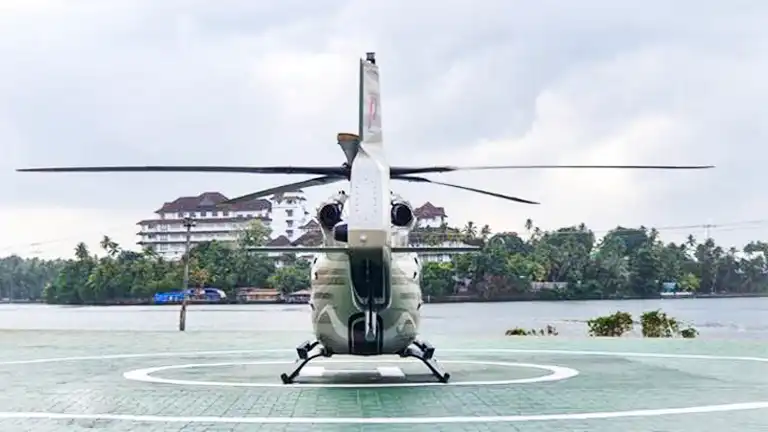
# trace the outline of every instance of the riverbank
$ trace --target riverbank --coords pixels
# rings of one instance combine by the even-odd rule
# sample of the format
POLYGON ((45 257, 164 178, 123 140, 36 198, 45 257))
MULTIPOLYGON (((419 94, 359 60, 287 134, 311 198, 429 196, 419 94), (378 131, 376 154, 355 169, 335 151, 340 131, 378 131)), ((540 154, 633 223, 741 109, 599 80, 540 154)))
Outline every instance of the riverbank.
POLYGON ((768 293, 722 293, 720 294, 698 294, 687 296, 672 297, 659 295, 646 297, 634 296, 629 296, 605 298, 547 298, 531 296, 527 297, 514 296, 506 297, 500 297, 488 299, 470 296, 457 296, 429 298, 429 296, 425 297, 425 303, 484 303, 507 302, 557 302, 580 301, 611 301, 634 300, 656 300, 660 299, 667 300, 702 299, 743 298, 768 298, 768 293))
MULTIPOLYGON (((672 297, 659 296, 645 297, 629 297, 631 296, 608 298, 546 298, 542 296, 507 296, 492 298, 484 298, 476 296, 453 296, 439 297, 425 296, 423 302, 433 304, 460 303, 492 303, 515 302, 554 302, 587 301, 658 300, 712 299, 733 298, 768 298, 768 293, 717 293, 713 294, 695 294, 690 296, 672 297)), ((180 305, 180 302, 168 302, 160 304, 154 302, 150 299, 126 299, 113 301, 76 304, 61 304, 67 306, 157 306, 180 305)), ((198 299, 194 300, 189 299, 189 304, 211 305, 220 304, 283 304, 288 305, 307 304, 307 302, 276 300, 244 301, 235 299, 211 300, 198 299)), ((9 301, 5 300, 4 304, 46 304, 41 300, 17 300, 9 301)))

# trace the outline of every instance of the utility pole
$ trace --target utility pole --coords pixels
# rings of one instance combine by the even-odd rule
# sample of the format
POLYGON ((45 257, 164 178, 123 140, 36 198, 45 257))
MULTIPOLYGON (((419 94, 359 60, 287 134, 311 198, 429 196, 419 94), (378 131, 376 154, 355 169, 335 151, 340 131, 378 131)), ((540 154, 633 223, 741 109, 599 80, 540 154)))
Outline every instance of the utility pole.
POLYGON ((186 236, 184 260, 184 273, 182 291, 183 295, 179 321, 179 331, 185 331, 186 317, 186 312, 188 300, 188 294, 187 294, 189 282, 189 256, 190 250, 191 228, 197 224, 192 217, 184 217, 182 224, 186 229, 186 236))

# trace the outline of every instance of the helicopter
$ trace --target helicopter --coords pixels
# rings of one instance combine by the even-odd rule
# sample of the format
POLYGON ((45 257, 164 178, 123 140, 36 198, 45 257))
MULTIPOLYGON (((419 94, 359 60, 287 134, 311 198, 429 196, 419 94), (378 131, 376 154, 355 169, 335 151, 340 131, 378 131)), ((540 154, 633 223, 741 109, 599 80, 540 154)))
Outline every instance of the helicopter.
POLYGON ((323 232, 323 244, 317 247, 253 247, 252 251, 264 253, 301 251, 315 254, 311 268, 311 293, 310 305, 314 339, 303 342, 296 349, 298 358, 292 371, 279 376, 284 384, 292 384, 312 359, 337 355, 368 356, 393 355, 420 360, 440 382, 448 383, 451 375, 444 371, 434 356, 435 347, 426 340, 419 339, 420 311, 422 303, 420 256, 424 254, 476 253, 480 248, 475 246, 408 246, 407 233, 417 225, 414 210, 409 202, 390 190, 390 180, 435 184, 487 195, 515 202, 534 205, 538 202, 505 194, 427 179, 423 174, 470 170, 513 169, 708 169, 713 165, 516 165, 494 166, 390 166, 386 158, 382 130, 381 101, 379 70, 374 52, 367 52, 365 59, 359 59, 358 133, 337 133, 337 141, 347 160, 340 166, 122 166, 35 168, 17 169, 21 172, 190 172, 316 175, 310 179, 263 190, 224 201, 221 205, 227 206, 271 195, 344 181, 349 182, 349 193, 340 191, 318 206, 315 216, 323 232))

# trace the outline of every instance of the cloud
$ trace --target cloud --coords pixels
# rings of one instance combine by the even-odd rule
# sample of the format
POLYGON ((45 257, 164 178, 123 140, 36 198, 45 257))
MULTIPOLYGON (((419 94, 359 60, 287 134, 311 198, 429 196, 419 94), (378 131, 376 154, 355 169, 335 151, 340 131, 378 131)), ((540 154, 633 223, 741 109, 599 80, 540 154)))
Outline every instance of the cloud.
MULTIPOLYGON (((259 2, 39 0, 3 2, 0 19, 0 181, 5 187, 0 209, 0 234, 8 246, 56 240, 63 231, 96 240, 106 232, 124 243, 134 242, 135 221, 177 196, 217 189, 231 196, 296 178, 234 175, 43 175, 12 172, 20 166, 108 164, 340 164, 344 158, 334 142, 335 132, 356 130, 356 61, 365 51, 376 50, 382 70, 384 136, 392 164, 702 163, 719 165, 716 170, 704 172, 618 171, 485 171, 444 174, 434 178, 540 200, 542 206, 525 206, 430 185, 396 184, 397 190, 417 203, 427 200, 446 207, 451 223, 487 223, 497 230, 521 230, 528 217, 546 229, 583 222, 598 230, 621 224, 668 226, 755 220, 768 211, 761 188, 766 157, 768 90, 763 77, 768 74, 768 5, 757 2, 724 3, 590 0, 571 6, 555 0, 525 4, 507 1, 380 2, 302 1, 259 2)), ((745 229, 713 230, 719 242, 738 245, 767 233, 761 224, 745 229)), ((72 245, 65 242, 40 245, 44 255, 70 254, 72 245)), ((317 201, 333 191, 327 187, 309 192, 310 201, 317 201)), ((676 240, 688 231, 662 231, 667 238, 676 240)), ((32 247, 18 246, 10 250, 27 253, 32 247)))

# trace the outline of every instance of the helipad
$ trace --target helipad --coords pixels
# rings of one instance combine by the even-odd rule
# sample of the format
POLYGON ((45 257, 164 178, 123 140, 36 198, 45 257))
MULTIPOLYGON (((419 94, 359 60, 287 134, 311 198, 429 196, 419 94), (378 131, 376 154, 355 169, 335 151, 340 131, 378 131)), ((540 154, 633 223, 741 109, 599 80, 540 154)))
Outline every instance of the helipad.
POLYGON ((526 338, 503 337, 484 340, 434 340, 439 358, 452 377, 450 384, 437 384, 421 364, 395 357, 358 359, 341 356, 311 364, 297 384, 284 386, 278 377, 295 358, 288 341, 301 341, 308 336, 301 334, 133 332, 74 332, 0 331, 0 431, 126 430, 214 431, 243 430, 500 430, 529 431, 564 430, 613 431, 761 431, 768 430, 768 348, 755 343, 676 340, 526 338))

